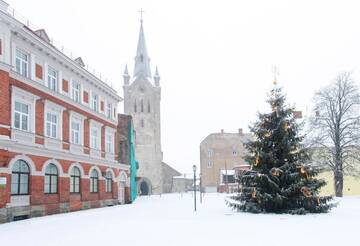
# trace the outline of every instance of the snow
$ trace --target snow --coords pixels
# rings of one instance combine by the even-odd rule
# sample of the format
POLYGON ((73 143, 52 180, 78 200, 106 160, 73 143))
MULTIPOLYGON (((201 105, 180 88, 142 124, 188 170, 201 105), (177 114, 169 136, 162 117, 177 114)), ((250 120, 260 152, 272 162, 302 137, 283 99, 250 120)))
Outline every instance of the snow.
POLYGON ((134 204, 102 208, 37 218, 3 224, 0 225, 0 239, 1 245, 53 246, 78 245, 94 246, 103 245, 161 245, 171 246, 184 245, 204 245, 208 246, 217 245, 265 245, 269 246, 290 245, 294 246, 301 245, 327 245, 358 245, 360 240, 358 226, 360 222, 360 197, 347 197, 337 200, 340 204, 328 214, 307 215, 303 216, 266 214, 251 214, 234 212, 225 205, 223 194, 205 194, 202 205, 197 199, 198 211, 193 212, 193 197, 191 193, 181 195, 174 194, 146 197, 140 197, 134 204))

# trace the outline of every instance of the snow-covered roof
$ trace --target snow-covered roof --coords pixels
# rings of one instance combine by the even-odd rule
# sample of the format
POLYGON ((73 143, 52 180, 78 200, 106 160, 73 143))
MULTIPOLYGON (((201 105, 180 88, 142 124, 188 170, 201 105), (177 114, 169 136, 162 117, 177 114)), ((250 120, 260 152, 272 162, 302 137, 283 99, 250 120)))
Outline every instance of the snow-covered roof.
POLYGON ((223 170, 225 169, 219 171, 221 171, 221 174, 226 175, 235 175, 235 170, 223 170))

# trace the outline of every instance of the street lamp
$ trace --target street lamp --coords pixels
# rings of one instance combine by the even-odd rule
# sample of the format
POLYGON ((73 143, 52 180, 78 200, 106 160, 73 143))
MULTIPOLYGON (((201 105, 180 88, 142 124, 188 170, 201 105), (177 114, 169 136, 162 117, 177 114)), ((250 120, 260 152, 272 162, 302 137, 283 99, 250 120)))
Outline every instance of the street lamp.
POLYGON ((196 165, 193 165, 194 179, 193 181, 194 185, 194 210, 196 213, 196 169, 197 169, 196 165))
POLYGON ((202 203, 202 175, 203 174, 199 173, 199 186, 200 200, 201 205, 202 203))

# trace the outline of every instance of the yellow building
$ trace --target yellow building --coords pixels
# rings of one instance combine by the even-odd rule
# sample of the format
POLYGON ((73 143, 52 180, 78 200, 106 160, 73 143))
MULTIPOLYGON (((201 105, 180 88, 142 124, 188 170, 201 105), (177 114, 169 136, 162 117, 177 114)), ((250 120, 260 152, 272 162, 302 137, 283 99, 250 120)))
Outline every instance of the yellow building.
MULTIPOLYGON (((360 177, 345 176, 344 179, 344 183, 343 194, 344 196, 351 195, 360 195, 360 177)), ((327 171, 326 172, 320 173, 318 177, 319 178, 323 179, 327 182, 326 186, 322 188, 321 193, 321 195, 335 195, 334 186, 333 172, 327 171)))

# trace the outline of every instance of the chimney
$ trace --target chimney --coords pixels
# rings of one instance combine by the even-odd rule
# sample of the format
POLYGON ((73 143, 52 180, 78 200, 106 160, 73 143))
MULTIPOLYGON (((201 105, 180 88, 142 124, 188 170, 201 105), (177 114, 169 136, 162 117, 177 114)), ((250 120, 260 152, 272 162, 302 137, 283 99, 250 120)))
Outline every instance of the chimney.
POLYGON ((8 10, 9 4, 8 4, 2 0, 0 0, 0 11, 5 12, 3 13, 8 13, 8 10))
POLYGON ((240 128, 238 130, 239 135, 243 135, 243 130, 244 129, 240 128))
POLYGON ((225 133, 224 132, 224 129, 221 129, 221 134, 225 133))

